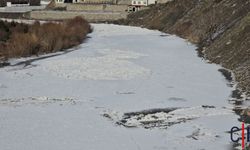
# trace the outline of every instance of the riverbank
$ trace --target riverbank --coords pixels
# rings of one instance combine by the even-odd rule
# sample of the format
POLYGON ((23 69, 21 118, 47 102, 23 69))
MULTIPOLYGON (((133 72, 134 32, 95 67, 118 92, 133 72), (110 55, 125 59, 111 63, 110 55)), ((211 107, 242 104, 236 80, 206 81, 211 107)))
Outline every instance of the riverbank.
POLYGON ((45 22, 41 24, 40 22, 35 22, 34 24, 30 24, 20 23, 14 22, 0 21, 0 31, 1 35, 0 42, 0 57, 2 61, 6 61, 11 58, 28 57, 28 56, 37 55, 55 52, 64 50, 78 45, 82 43, 85 38, 86 38, 87 34, 91 32, 91 27, 87 21, 80 17, 76 17, 76 18, 55 23, 51 22, 45 22))
POLYGON ((151 29, 156 29, 168 33, 177 35, 187 39, 193 43, 198 45, 198 51, 201 56, 210 61, 221 65, 234 73, 237 87, 241 93, 245 92, 250 96, 250 38, 250 11, 249 13, 250 3, 248 0, 244 0, 240 1, 236 0, 229 1, 225 0, 218 0, 214 1, 208 0, 203 1, 195 0, 190 0, 186 1, 180 0, 175 0, 165 4, 161 4, 153 6, 149 9, 138 12, 130 15, 125 19, 120 20, 114 23, 128 25, 139 26, 151 29))

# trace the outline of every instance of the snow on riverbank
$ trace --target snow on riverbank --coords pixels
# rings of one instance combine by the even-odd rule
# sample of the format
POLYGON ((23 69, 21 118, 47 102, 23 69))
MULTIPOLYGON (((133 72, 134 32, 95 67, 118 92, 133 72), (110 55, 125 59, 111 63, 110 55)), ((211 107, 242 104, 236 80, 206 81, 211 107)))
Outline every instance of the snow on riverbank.
MULTIPOLYGON (((227 86, 224 77, 217 71, 220 67, 215 65, 207 64, 196 56, 195 46, 175 36, 165 35, 159 32, 135 27, 99 24, 93 24, 94 32, 90 34, 90 38, 76 50, 63 55, 35 61, 28 66, 5 67, 0 69, 0 144, 2 150, 12 150, 16 149, 25 150, 41 149, 80 150, 84 149, 95 150, 138 150, 184 149, 190 150, 197 149, 228 149, 230 141, 230 135, 226 133, 233 126, 237 125, 237 116, 233 114, 227 101, 231 93, 231 88, 227 86), (165 123, 182 121, 180 123, 174 124, 166 129, 158 128, 128 128, 114 124, 114 121, 119 121, 124 114, 131 112, 139 112, 143 110, 150 110, 157 108, 179 108, 166 114, 160 112, 136 119, 132 116, 128 122, 135 126, 139 127, 143 121, 159 119, 165 123), (110 121, 102 115, 104 114, 114 120, 110 121), (201 106, 209 106, 207 109, 201 106)), ((16 63, 22 59, 14 61, 16 63)))

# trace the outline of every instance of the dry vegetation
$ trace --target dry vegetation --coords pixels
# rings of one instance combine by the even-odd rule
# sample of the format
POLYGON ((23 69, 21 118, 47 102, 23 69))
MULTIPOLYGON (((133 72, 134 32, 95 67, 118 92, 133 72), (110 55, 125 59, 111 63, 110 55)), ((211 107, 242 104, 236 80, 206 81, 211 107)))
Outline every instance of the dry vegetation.
POLYGON ((50 22, 42 24, 36 22, 32 25, 23 24, 19 23, 11 22, 11 23, 0 21, 0 59, 5 60, 9 58, 24 57, 59 51, 78 45, 85 39, 87 34, 91 31, 91 27, 87 21, 80 17, 76 17, 76 18, 58 23, 52 23, 50 22))

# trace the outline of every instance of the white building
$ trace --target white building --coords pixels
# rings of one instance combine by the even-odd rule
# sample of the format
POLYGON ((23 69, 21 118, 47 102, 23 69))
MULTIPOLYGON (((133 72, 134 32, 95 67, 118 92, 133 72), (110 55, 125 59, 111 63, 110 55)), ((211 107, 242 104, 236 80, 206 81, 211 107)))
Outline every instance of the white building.
POLYGON ((55 0, 56 3, 64 3, 64 0, 55 0))
POLYGON ((132 0, 132 1, 131 5, 134 6, 147 6, 152 4, 156 4, 157 2, 157 0, 132 0))
POLYGON ((132 0, 130 5, 128 7, 128 12, 133 12, 141 10, 143 7, 153 4, 156 4, 157 2, 157 0, 132 0))
POLYGON ((76 3, 80 0, 55 0, 56 3, 76 3))

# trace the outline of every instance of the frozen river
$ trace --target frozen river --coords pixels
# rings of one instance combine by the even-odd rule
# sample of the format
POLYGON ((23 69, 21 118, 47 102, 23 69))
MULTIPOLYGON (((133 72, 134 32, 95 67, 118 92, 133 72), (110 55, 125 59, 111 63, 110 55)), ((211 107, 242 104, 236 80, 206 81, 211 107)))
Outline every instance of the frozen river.
MULTIPOLYGON (((220 66, 209 64, 196 55, 196 47, 183 39, 156 31, 133 27, 99 24, 93 24, 94 31, 88 40, 73 51, 69 53, 32 62, 30 65, 21 65, 5 67, 0 69, 0 150, 42 150, 46 149, 57 150, 169 150, 175 149, 180 150, 209 149, 229 149, 230 135, 226 133, 233 126, 238 125, 237 116, 232 112, 231 107, 228 103, 232 88, 227 86, 227 82, 218 70, 220 66)), ((27 58, 23 59, 11 60, 13 64, 34 58, 27 58)))

